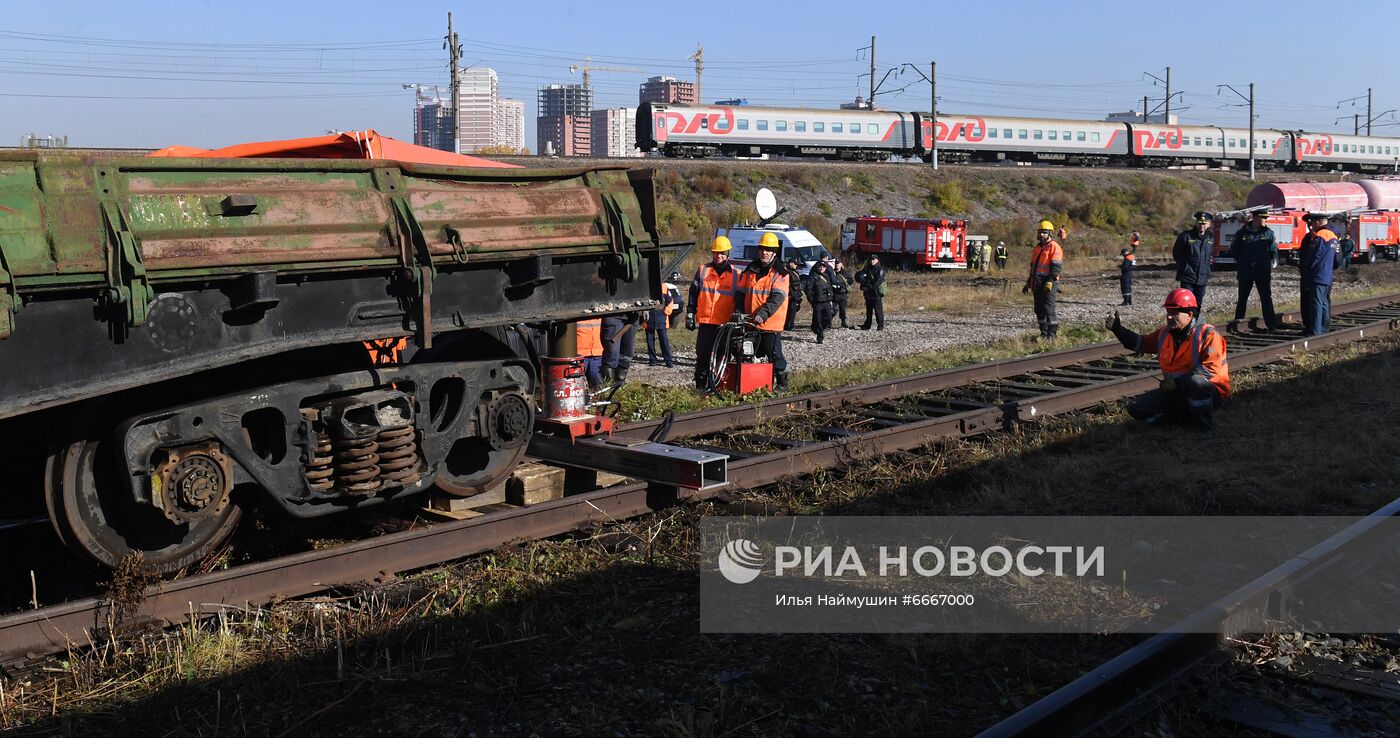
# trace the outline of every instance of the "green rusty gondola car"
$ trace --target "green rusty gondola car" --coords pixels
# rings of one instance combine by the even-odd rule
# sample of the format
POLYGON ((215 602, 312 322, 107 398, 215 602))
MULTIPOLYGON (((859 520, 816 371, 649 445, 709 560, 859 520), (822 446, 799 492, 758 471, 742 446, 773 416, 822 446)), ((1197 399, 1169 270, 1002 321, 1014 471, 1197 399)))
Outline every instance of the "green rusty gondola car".
POLYGON ((260 499, 296 517, 311 517, 417 492, 433 485, 467 495, 498 483, 522 457, 532 431, 539 381, 534 330, 551 322, 650 306, 659 291, 660 256, 650 171, 617 169, 466 169, 382 161, 105 158, 48 152, 0 153, 0 436, 43 440, 44 488, 50 516, 64 544, 110 567, 135 551, 161 572, 188 566, 219 546, 234 529, 243 506, 260 499), (391 345, 409 342, 388 364, 377 364, 367 344, 391 345))

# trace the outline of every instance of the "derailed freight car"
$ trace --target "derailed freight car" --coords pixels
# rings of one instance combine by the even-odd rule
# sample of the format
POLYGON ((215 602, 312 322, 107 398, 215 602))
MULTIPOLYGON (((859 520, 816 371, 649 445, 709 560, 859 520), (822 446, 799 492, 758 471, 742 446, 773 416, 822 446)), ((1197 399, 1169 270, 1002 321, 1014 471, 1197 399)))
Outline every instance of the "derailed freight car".
POLYGON ((651 172, 619 169, 489 170, 366 161, 95 158, 52 152, 0 153, 0 280, 7 297, 0 319, 0 432, 7 438, 45 438, 44 491, 53 525, 66 545, 110 567, 135 551, 161 572, 179 569, 215 549, 235 527, 243 505, 257 498, 296 517, 314 516, 410 494, 434 484, 462 495, 485 489, 508 475, 530 442, 539 380, 533 326, 653 305, 661 283, 651 172), (416 339, 393 364, 376 367, 363 341, 416 339))

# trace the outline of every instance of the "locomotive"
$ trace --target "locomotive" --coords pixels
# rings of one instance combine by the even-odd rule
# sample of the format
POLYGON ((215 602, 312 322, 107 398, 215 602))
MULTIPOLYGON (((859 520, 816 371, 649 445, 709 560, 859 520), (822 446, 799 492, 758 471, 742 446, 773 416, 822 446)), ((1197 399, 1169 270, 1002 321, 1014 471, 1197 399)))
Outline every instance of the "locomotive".
POLYGON ((102 157, 48 151, 0 152, 0 438, 40 440, 44 453, 15 461, 35 465, 52 525, 66 547, 110 568, 137 552, 158 572, 178 571, 219 548, 251 503, 304 519, 394 499, 436 486, 453 494, 472 495, 508 477, 536 433, 541 347, 550 331, 571 336, 574 318, 649 308, 659 293, 661 264, 651 172, 620 169, 469 169, 388 161, 102 157))
MULTIPOLYGON (((638 146, 644 151, 687 157, 776 155, 859 161, 886 161, 893 157, 917 157, 930 162, 935 148, 941 162, 993 162, 1004 161, 1147 167, 1186 166, 1246 168, 1250 157, 1250 131, 1246 128, 949 114, 938 114, 936 148, 931 137, 935 122, 928 113, 869 110, 837 110, 772 107, 646 103, 638 108, 636 123, 638 146)), ((1400 172, 1400 139, 1258 128, 1252 133, 1256 168, 1316 171, 1335 169, 1370 172, 1400 172)))

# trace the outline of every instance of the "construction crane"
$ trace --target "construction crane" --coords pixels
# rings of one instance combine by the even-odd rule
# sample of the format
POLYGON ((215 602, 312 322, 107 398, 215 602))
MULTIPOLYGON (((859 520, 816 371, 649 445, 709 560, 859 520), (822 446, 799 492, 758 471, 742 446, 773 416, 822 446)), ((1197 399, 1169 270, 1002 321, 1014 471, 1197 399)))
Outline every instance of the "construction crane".
POLYGON ((439 85, 428 85, 413 83, 403 83, 401 88, 414 90, 417 103, 421 106, 424 102, 440 102, 442 97, 439 85), (432 90, 432 96, 425 94, 425 90, 432 90))
POLYGON ((703 66, 703 46, 697 43, 697 50, 687 58, 695 62, 695 67, 696 81, 695 85, 696 91, 696 103, 702 103, 701 89, 703 66))
POLYGON ((595 71, 618 72, 644 72, 644 69, 628 67, 611 67, 597 66, 591 65, 591 57, 585 57, 582 65, 570 65, 570 73, 582 71, 583 79, 583 87, 590 90, 590 72, 595 71))

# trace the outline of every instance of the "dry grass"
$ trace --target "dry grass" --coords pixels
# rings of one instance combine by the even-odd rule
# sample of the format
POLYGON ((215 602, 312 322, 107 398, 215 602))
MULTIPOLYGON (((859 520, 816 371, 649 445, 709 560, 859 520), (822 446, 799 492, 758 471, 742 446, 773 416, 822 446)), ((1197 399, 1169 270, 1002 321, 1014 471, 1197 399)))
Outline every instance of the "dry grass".
POLYGON ((107 644, 2 682, 0 728, 28 732, 239 735, 404 733, 526 735, 533 733, 698 735, 971 733, 1054 688, 1129 642, 1084 636, 707 636, 696 633, 695 524, 701 515, 761 507, 767 514, 1362 514, 1389 499, 1400 480, 1400 461, 1384 453, 1400 399, 1384 391, 1400 368, 1400 337, 1386 337, 1238 374, 1236 397, 1220 415, 1217 437, 1207 442, 1190 433, 1156 431, 1127 421, 1116 405, 975 440, 943 444, 752 492, 741 507, 690 506, 559 540, 536 542, 409 578, 398 586, 250 610, 235 609, 171 633, 107 644))

